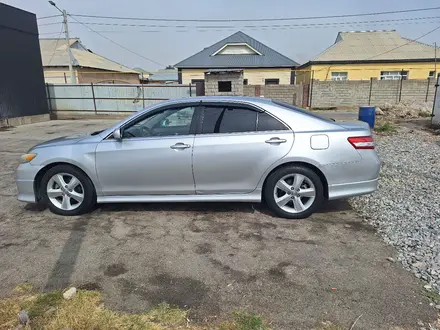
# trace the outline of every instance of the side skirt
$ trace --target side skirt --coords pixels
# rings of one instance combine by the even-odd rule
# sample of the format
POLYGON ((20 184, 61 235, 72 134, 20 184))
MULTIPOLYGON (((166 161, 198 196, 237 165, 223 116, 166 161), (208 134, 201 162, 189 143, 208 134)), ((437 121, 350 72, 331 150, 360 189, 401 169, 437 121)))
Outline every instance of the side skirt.
POLYGON ((257 191, 249 194, 226 194, 204 195, 153 195, 131 196, 97 196, 97 203, 124 203, 163 202, 261 202, 261 192, 257 191))

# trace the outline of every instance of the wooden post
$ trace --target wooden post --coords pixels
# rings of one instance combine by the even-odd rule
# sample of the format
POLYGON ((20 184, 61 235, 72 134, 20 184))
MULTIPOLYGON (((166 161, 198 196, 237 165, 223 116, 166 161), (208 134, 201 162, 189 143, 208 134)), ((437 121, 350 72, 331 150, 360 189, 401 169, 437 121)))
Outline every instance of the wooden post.
POLYGON ((370 77, 370 85, 369 94, 368 105, 371 105, 372 87, 373 81, 373 77, 370 77))

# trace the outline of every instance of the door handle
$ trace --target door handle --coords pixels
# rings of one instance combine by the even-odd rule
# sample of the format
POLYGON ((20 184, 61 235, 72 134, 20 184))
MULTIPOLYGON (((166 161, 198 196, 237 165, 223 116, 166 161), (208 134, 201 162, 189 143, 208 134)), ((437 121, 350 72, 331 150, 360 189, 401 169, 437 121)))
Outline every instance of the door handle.
POLYGON ((287 142, 287 140, 285 139, 281 139, 277 137, 274 137, 270 139, 265 141, 265 143, 272 144, 279 144, 287 142))
POLYGON ((182 143, 177 143, 174 145, 170 146, 171 149, 178 150, 183 150, 191 147, 191 145, 182 143))

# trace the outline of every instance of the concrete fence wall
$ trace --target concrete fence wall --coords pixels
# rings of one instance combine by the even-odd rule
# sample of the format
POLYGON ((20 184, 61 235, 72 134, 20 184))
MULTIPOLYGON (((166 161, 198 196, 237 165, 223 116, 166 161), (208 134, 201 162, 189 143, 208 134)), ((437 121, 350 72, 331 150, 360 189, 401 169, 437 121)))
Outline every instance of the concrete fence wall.
POLYGON ((424 80, 382 80, 360 81, 313 81, 313 85, 310 87, 311 91, 309 106, 314 107, 332 107, 349 106, 370 105, 377 106, 386 103, 397 103, 401 101, 432 102, 434 98, 435 88, 435 81, 432 79, 424 80))
POLYGON ((244 96, 260 97, 264 97, 273 99, 277 100, 291 104, 300 106, 302 105, 303 91, 303 85, 245 85, 243 90, 244 96))

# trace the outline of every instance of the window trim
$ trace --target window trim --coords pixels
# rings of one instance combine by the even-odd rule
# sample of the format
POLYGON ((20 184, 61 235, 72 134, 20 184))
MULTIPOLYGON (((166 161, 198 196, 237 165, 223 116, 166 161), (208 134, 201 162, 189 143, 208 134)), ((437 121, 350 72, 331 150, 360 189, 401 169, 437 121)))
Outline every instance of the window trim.
POLYGON ((380 80, 408 80, 409 78, 409 70, 383 70, 385 71, 380 71, 379 81, 380 80), (386 79, 386 77, 393 77, 392 79, 386 79), (404 72, 407 74, 403 75, 402 76, 402 72, 404 72), (393 74, 383 74, 385 73, 395 73, 393 74), (399 78, 394 79, 394 77, 398 77, 399 78))
POLYGON ((348 79, 348 72, 346 71, 333 71, 335 72, 331 72, 331 81, 347 81, 348 79), (345 74, 345 76, 343 75, 341 76, 340 74, 345 74), (343 79, 338 79, 340 78, 345 78, 343 79), (334 77, 333 74, 336 74, 334 77))
POLYGON ((233 102, 216 102, 211 101, 209 102, 201 102, 199 105, 196 131, 195 135, 206 136, 220 136, 242 134, 263 134, 266 132, 293 132, 292 128, 286 123, 278 118, 268 111, 254 105, 249 104, 245 103, 233 102), (256 131, 240 132, 218 133, 202 133, 202 126, 204 115, 204 106, 225 107, 237 107, 247 109, 254 111, 258 113, 265 113, 267 114, 284 125, 286 129, 284 130, 258 131, 258 116, 257 114, 256 131))

